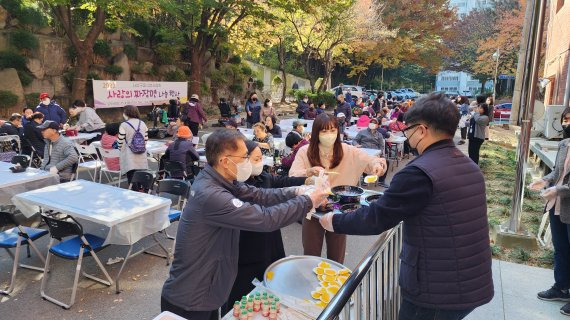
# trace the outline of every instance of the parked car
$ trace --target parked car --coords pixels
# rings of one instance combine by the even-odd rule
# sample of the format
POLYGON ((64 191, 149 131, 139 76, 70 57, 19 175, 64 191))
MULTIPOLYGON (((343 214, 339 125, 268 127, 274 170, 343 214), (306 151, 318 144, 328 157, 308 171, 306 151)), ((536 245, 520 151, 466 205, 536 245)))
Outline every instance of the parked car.
MULTIPOLYGON (((353 97, 362 98, 365 92, 365 88, 360 86, 348 85, 345 84, 343 87, 343 94, 346 94, 349 90, 350 89, 351 94, 353 97)), ((332 89, 328 90, 334 94, 338 88, 338 85, 337 87, 331 88, 332 89)))
POLYGON ((504 103, 502 104, 496 105, 494 108, 494 118, 497 119, 509 119, 511 114, 512 104, 513 103, 504 103))
POLYGON ((404 99, 404 95, 400 92, 396 90, 389 90, 385 92, 385 96, 387 99, 391 99, 392 97, 396 97, 397 100, 400 101, 404 99))
POLYGON ((400 92, 407 94, 409 98, 417 99, 419 97, 419 93, 414 90, 410 88, 404 88, 400 89, 400 92))

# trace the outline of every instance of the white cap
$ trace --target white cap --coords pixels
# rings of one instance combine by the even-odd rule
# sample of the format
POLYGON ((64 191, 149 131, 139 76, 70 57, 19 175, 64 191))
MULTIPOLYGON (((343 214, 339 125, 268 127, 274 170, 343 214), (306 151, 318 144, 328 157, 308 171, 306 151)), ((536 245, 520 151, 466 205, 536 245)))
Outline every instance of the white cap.
POLYGON ((191 97, 193 99, 199 100, 199 96, 196 94, 192 94, 191 97))
POLYGON ((342 113, 338 113, 337 116, 338 118, 342 117, 346 117, 344 113, 340 112, 342 113))

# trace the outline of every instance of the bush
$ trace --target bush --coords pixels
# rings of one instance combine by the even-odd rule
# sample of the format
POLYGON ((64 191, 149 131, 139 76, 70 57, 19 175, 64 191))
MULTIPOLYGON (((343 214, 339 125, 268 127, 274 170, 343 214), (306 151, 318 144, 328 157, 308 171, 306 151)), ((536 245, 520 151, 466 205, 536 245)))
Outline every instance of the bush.
POLYGON ((102 40, 97 40, 94 45, 93 50, 94 53, 100 57, 109 58, 112 56, 112 50, 110 46, 106 41, 102 40))
POLYGON ((137 63, 133 65, 131 69, 132 73, 139 73, 139 74, 144 72, 144 65, 141 63, 137 63))
POLYGON ((123 51, 127 56, 130 60, 135 60, 137 51, 136 47, 131 44, 125 44, 123 50, 123 51))
POLYGON ((30 32, 25 30, 17 29, 11 33, 10 38, 10 44, 20 50, 36 50, 39 46, 38 40, 35 35, 30 32))
POLYGON ((0 51, 0 69, 13 68, 20 70, 28 70, 26 65, 27 59, 19 53, 15 51, 10 50, 6 51, 0 51))
POLYGON ((36 107, 39 103, 39 97, 40 93, 38 92, 33 92, 35 93, 30 93, 25 95, 25 102, 28 107, 32 108, 36 107))
POLYGON ((42 10, 38 7, 30 5, 26 5, 22 0, 0 0, 0 4, 15 18, 17 18, 20 23, 24 25, 28 25, 38 27, 43 27, 48 25, 48 21, 47 17, 42 10))
POLYGON ((233 64, 240 64, 241 62, 242 61, 240 56, 235 55, 231 57, 228 61, 228 63, 233 64))
POLYGON ((15 106, 18 102, 18 96, 11 92, 10 91, 0 90, 0 107, 4 108, 11 107, 15 106))
POLYGON ((262 91, 264 87, 264 82, 262 80, 258 79, 255 82, 255 87, 257 90, 262 91))
POLYGON ((509 258, 520 261, 525 262, 530 260, 531 256, 529 252, 524 249, 520 247, 518 247, 514 249, 509 253, 509 258))
POLYGON ((306 94, 310 101, 317 104, 324 102, 327 107, 336 107, 336 99, 333 93, 326 91, 321 92, 317 93, 313 93, 309 90, 292 90, 291 93, 296 97, 297 101, 301 101, 306 94))
POLYGON ((109 74, 113 76, 115 76, 119 75, 123 73, 123 68, 119 66, 115 65, 109 65, 104 67, 104 71, 109 74))
POLYGON ((495 256, 499 256, 503 251, 503 249, 501 247, 494 244, 491 245, 492 255, 495 256))
POLYGON ((250 76, 253 75, 253 71, 249 66, 244 64, 244 65, 241 66, 241 73, 246 76, 250 76))
POLYGON ((88 80, 86 81, 95 80, 101 80, 101 78, 98 73, 93 71, 89 71, 86 78, 88 80))
POLYGON ((243 93, 244 89, 242 84, 233 84, 228 87, 229 91, 233 93, 234 94, 239 94, 243 93))
POLYGON ((77 59, 78 55, 76 50, 74 46, 70 45, 67 49, 67 54, 66 52, 67 58, 68 58, 70 62, 75 63, 77 59))
POLYGON ((186 76, 184 72, 180 70, 173 70, 175 71, 170 71, 166 73, 164 77, 166 81, 182 82, 187 81, 187 80, 186 76))
POLYGON ((18 70, 17 72, 20 80, 21 84, 25 87, 29 85, 33 82, 34 77, 29 72, 21 70, 18 70))
POLYGON ((171 45, 167 43, 159 43, 153 48, 157 58, 157 62, 162 65, 167 65, 174 64, 178 57, 179 53, 179 47, 171 45))

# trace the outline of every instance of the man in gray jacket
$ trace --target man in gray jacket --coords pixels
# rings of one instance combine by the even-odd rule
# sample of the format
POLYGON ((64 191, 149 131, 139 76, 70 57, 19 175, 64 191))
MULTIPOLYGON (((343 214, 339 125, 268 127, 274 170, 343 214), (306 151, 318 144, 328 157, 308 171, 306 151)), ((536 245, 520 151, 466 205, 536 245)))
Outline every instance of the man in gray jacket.
POLYGON ((197 177, 190 191, 189 200, 179 223, 174 258, 169 277, 163 287, 161 301, 161 311, 169 311, 191 320, 217 319, 218 309, 224 304, 228 297, 237 273, 239 237, 240 230, 257 231, 273 231, 299 220, 314 207, 318 206, 327 196, 325 190, 317 189, 309 195, 301 195, 305 190, 296 188, 274 189, 260 189, 240 183, 251 177, 251 166, 244 138, 238 131, 222 129, 213 133, 208 139, 206 145, 206 156, 208 163, 197 177))
POLYGON ((59 124, 53 121, 48 120, 38 127, 47 143, 46 143, 44 151, 44 157, 40 168, 43 170, 49 171, 54 174, 59 174, 61 182, 67 182, 72 178, 74 167, 75 169, 78 162, 78 154, 72 142, 68 139, 60 135, 59 131, 59 124))

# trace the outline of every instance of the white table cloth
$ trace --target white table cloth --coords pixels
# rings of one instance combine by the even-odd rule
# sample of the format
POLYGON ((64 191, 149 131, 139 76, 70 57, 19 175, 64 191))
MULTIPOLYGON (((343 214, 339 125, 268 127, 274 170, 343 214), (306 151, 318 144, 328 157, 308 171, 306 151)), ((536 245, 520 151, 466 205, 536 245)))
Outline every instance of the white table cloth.
POLYGON ((96 137, 101 134, 99 132, 93 133, 78 132, 77 136, 68 136, 67 138, 72 141, 80 142, 92 139, 96 137))
MULTIPOLYGON (((168 147, 164 141, 148 140, 146 143, 146 150, 148 155, 156 158, 161 155, 165 153, 168 147)), ((101 143, 100 141, 96 141, 91 144, 92 145, 97 148, 101 148, 101 143)))
POLYGON ((12 163, 0 162, 0 205, 4 205, 11 204, 11 200, 14 195, 41 188, 59 183, 59 176, 45 171, 33 168, 27 168, 26 172, 17 173, 13 173, 8 169, 14 166, 12 163))
POLYGON ((170 225, 168 217, 171 200, 143 193, 118 188, 113 186, 82 180, 78 180, 70 182, 47 187, 15 195, 12 199, 13 204, 27 217, 33 215, 40 207, 45 210, 54 210, 71 216, 79 220, 86 233, 92 233, 105 239, 105 244, 132 245, 142 238, 164 229, 170 225))

